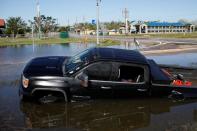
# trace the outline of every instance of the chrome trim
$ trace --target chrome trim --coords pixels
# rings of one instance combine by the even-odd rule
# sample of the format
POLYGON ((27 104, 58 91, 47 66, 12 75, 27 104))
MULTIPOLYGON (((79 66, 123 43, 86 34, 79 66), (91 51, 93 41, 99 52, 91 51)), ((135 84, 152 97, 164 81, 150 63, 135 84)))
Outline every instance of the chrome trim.
POLYGON ((145 84, 145 82, 141 82, 137 83, 133 82, 135 83, 127 82, 115 81, 111 81, 97 80, 88 80, 91 82, 96 82, 109 83, 120 84, 124 84, 137 85, 141 85, 145 84))
POLYGON ((108 90, 113 88, 109 87, 102 86, 101 88, 104 89, 108 90))
POLYGON ((197 87, 193 86, 179 86, 168 84, 152 84, 152 86, 165 86, 173 88, 197 88, 197 87))
POLYGON ((145 92, 149 90, 147 89, 137 89, 137 91, 141 92, 145 92))

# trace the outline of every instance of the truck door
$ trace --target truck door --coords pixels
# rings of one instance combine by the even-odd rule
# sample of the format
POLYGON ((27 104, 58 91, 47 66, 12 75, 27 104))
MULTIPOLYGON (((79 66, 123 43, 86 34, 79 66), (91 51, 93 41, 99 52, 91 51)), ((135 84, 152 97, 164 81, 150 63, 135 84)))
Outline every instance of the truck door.
POLYGON ((112 86, 110 81, 112 72, 112 63, 110 62, 101 61, 99 62, 98 62, 91 64, 85 68, 84 68, 82 72, 86 74, 88 77, 88 87, 84 88, 82 88, 78 91, 81 95, 81 92, 86 92, 87 95, 93 97, 107 97, 111 95, 112 93, 112 86))

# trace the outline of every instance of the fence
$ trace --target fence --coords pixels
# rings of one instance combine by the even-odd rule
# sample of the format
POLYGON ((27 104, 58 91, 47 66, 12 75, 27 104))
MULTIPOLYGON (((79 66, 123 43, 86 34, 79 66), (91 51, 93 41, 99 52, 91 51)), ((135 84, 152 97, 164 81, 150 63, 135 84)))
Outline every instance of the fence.
MULTIPOLYGON (((59 38, 60 36, 59 37, 60 33, 61 32, 51 32, 44 34, 45 33, 41 33, 40 36, 42 38, 59 38)), ((28 33, 24 34, 16 34, 16 38, 32 38, 32 34, 31 33, 28 33)), ((0 37, 14 37, 14 34, 0 34, 0 37)), ((39 37, 39 33, 34 33, 33 36, 34 38, 38 38, 39 37)))

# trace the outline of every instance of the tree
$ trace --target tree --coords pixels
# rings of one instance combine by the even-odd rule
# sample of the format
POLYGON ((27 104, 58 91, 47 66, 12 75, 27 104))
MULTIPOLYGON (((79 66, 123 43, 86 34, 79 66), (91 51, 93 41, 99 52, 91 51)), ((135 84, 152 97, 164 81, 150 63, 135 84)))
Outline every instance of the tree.
POLYGON ((117 22, 113 21, 111 22, 106 22, 104 23, 107 29, 112 30, 113 29, 117 30, 123 25, 125 24, 121 22, 117 22))
POLYGON ((85 22, 87 23, 79 23, 74 25, 74 27, 82 30, 88 29, 91 30, 96 30, 96 25, 89 23, 85 22))
POLYGON ((5 25, 7 25, 6 29, 6 33, 9 34, 13 34, 13 35, 15 38, 17 34, 25 34, 26 27, 27 25, 24 20, 23 21, 21 17, 11 17, 7 19, 7 24, 5 25))
POLYGON ((62 26, 58 28, 58 32, 65 32, 66 30, 66 32, 70 31, 70 26, 62 26))
POLYGON ((55 19, 50 16, 41 15, 40 17, 34 17, 34 21, 29 21, 31 25, 34 24, 35 26, 35 30, 37 33, 39 29, 39 25, 40 27, 42 32, 46 35, 47 35, 47 33, 55 31, 57 26, 56 19, 55 19))

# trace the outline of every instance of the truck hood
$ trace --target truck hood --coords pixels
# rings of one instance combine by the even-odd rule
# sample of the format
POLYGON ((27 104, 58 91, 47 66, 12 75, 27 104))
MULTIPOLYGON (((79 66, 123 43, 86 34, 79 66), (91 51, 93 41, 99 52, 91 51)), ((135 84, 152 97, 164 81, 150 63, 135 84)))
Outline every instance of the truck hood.
POLYGON ((50 56, 46 57, 40 57, 32 59, 26 66, 23 72, 23 73, 26 77, 39 76, 63 76, 62 66, 65 60, 69 59, 71 57, 55 56, 50 56))

